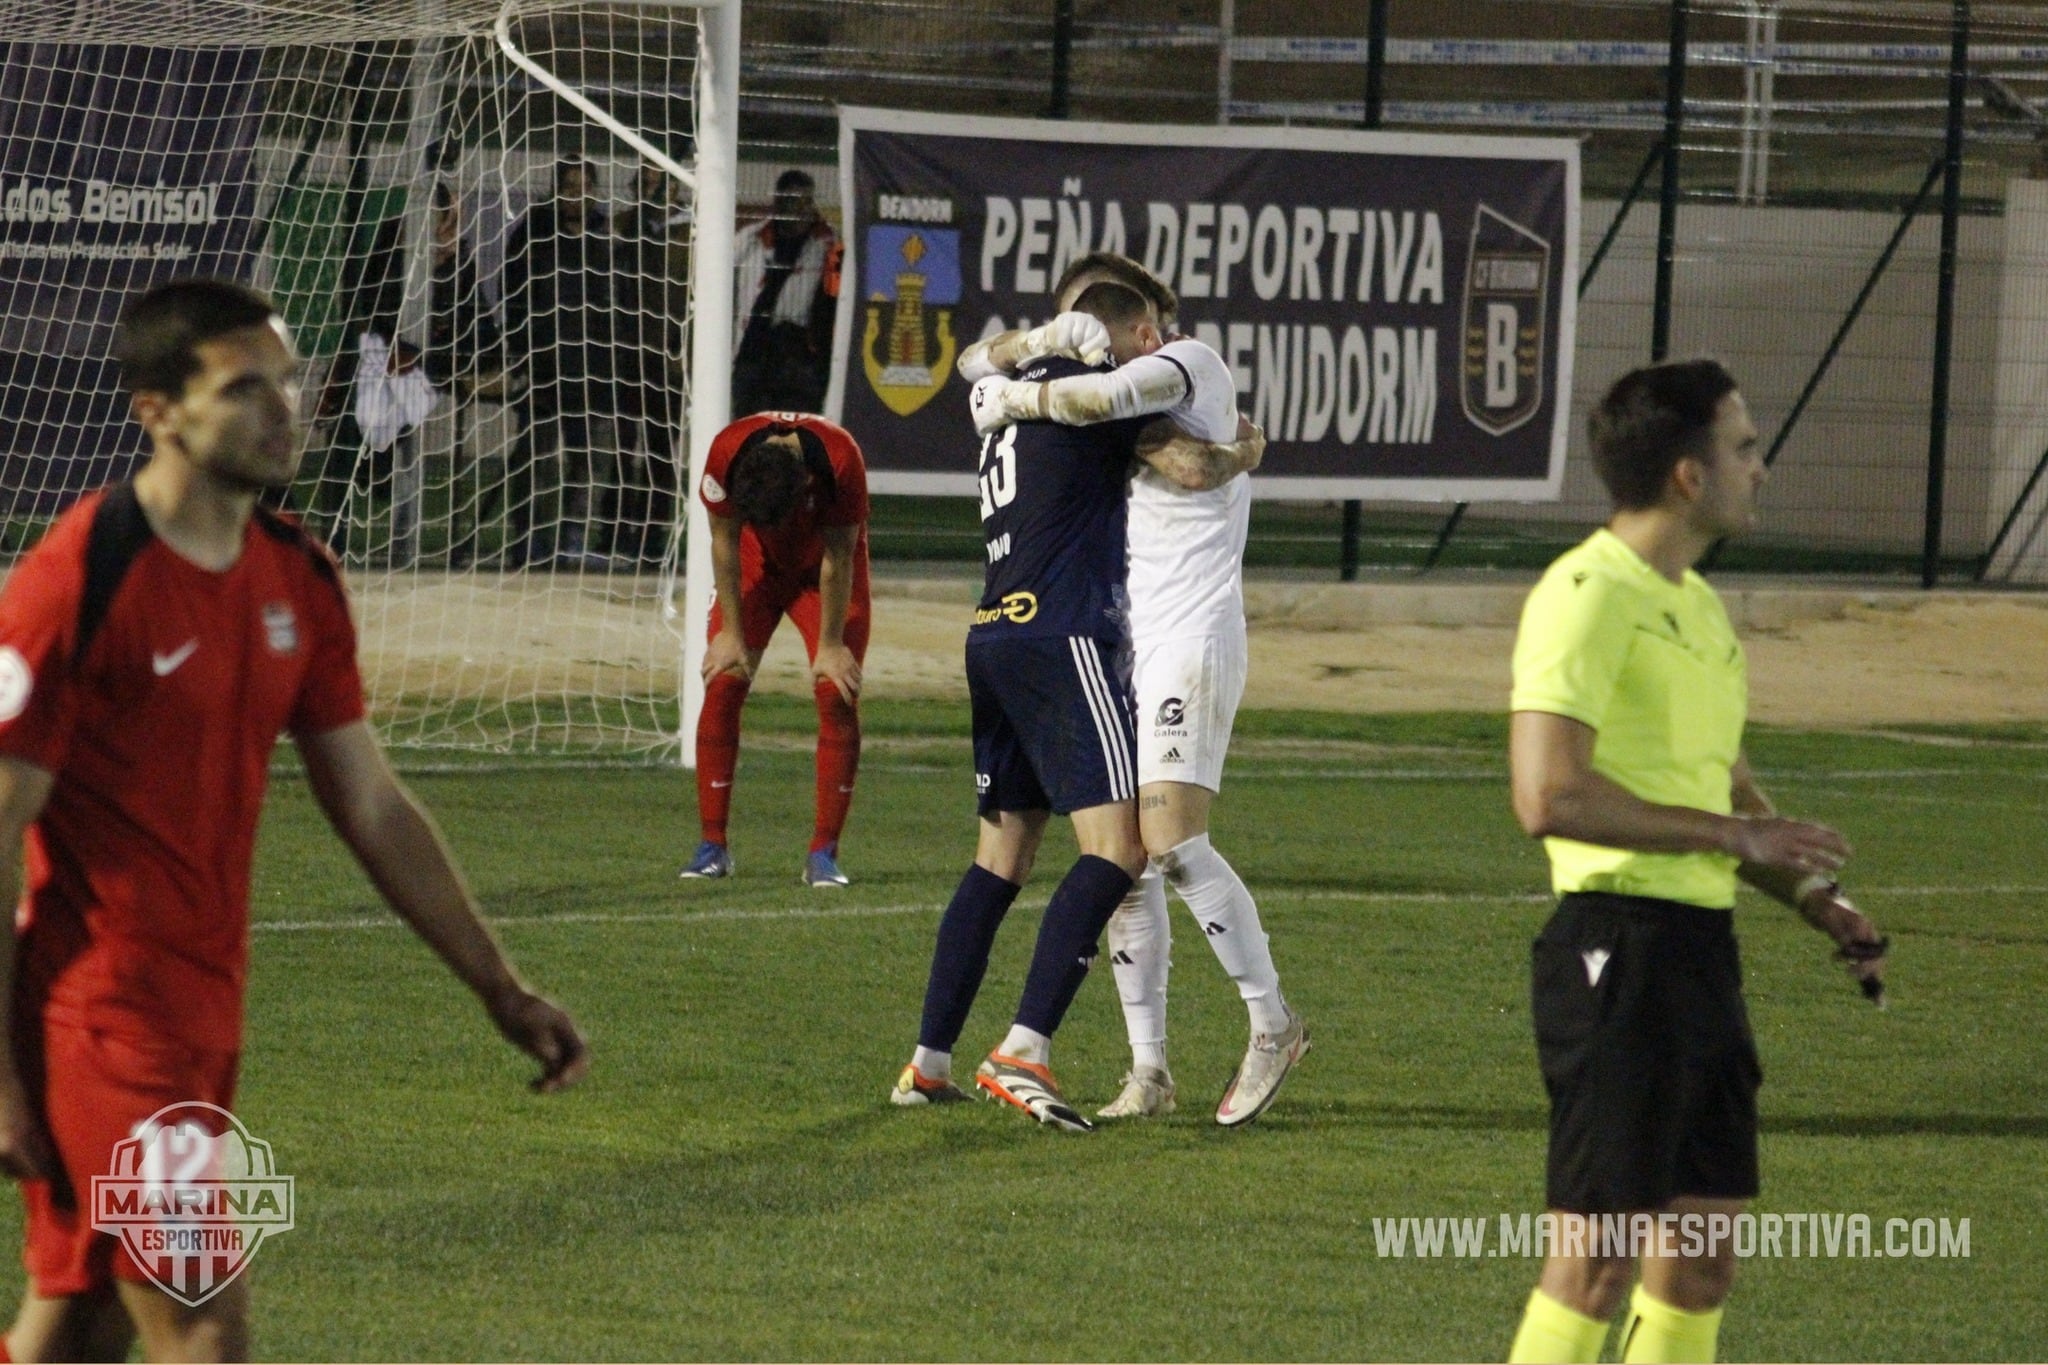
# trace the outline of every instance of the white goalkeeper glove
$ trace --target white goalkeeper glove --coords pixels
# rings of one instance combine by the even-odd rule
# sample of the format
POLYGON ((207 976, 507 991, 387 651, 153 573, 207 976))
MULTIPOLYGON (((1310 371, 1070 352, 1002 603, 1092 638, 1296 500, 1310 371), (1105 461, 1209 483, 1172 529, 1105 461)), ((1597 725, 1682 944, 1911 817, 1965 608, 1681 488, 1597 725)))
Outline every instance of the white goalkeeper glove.
POLYGON ((970 392, 970 407, 977 434, 985 436, 1022 420, 1032 420, 1043 416, 1037 409, 1043 388, 1042 384, 1014 380, 1001 375, 984 377, 974 384, 970 392))
POLYGON ((1068 312, 1056 316, 1052 321, 1025 332, 1020 350, 1024 360, 1055 354, 1071 356, 1090 366, 1096 365, 1110 352, 1111 340, 1107 326, 1099 319, 1086 313, 1068 312))

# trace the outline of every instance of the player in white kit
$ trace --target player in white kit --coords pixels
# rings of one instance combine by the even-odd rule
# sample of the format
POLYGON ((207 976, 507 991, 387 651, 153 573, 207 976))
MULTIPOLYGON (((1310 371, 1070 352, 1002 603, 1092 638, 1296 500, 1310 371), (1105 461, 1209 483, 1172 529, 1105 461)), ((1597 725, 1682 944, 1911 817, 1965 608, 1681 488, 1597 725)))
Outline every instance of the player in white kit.
MULTIPOLYGON (((1129 511, 1129 591, 1137 719, 1140 826, 1152 864, 1108 925, 1108 939, 1133 1051, 1133 1066, 1117 1099, 1099 1112, 1109 1118, 1171 1113, 1176 1098, 1165 1050, 1166 989, 1171 945, 1165 883, 1184 899, 1247 1006, 1252 1040, 1217 1109, 1218 1122, 1231 1127, 1257 1118, 1308 1045, 1308 1032, 1284 1000, 1255 902, 1232 867, 1209 843, 1208 824, 1248 666, 1241 569, 1249 517, 1249 478, 1240 475, 1217 489, 1196 492, 1141 464, 1132 480, 1129 511)), ((970 347, 959 362, 963 376, 978 380, 977 421, 1048 419, 1080 424, 1156 413, 1196 440, 1227 442, 1239 431, 1234 379, 1220 355, 1198 341, 1178 338, 1109 372, 1029 385, 1001 377, 1015 333, 970 347)), ((1170 289, 1128 258, 1096 256, 1071 266, 1057 293, 1062 306, 1101 278, 1131 285, 1150 298, 1168 329, 1177 303, 1170 289)), ((1097 345, 1086 319, 1066 313, 1043 329, 1081 354, 1097 345)))

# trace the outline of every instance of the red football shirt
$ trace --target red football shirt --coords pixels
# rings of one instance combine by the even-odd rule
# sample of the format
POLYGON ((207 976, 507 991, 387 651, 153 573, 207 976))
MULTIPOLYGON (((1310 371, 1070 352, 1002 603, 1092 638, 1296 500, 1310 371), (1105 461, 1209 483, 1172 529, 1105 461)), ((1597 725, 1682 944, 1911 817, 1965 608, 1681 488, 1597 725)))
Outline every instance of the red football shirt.
POLYGON ((793 413, 761 413, 733 422, 716 436, 709 452, 699 494, 709 514, 723 519, 734 516, 726 488, 731 460, 747 437, 766 426, 810 433, 818 439, 831 472, 830 487, 814 470, 810 490, 801 506, 783 525, 765 530, 751 525, 742 526, 742 556, 748 556, 750 540, 767 575, 774 578, 816 581, 824 550, 820 527, 861 526, 855 557, 857 574, 864 574, 867 556, 865 524, 870 513, 864 461, 856 440, 841 427, 819 416, 793 413))
POLYGON ((21 560, 0 592, 0 752, 53 774, 53 791, 28 835, 26 896, 17 917, 17 1006, 60 1023, 228 1052, 240 1047, 248 950, 248 898, 255 834, 273 749, 281 731, 317 735, 365 715, 352 625, 337 569, 325 549, 283 518, 258 511, 234 567, 216 574, 185 561, 152 534, 128 484, 84 498, 21 560))

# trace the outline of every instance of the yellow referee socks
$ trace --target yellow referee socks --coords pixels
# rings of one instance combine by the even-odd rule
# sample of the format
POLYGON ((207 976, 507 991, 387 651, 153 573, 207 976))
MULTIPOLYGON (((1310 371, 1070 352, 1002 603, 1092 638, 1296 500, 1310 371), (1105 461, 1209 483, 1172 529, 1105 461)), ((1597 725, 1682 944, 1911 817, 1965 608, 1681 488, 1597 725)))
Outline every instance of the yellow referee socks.
POLYGON ((1593 1365, 1598 1359, 1609 1328, 1608 1322, 1586 1316, 1538 1290, 1532 1291, 1508 1357, 1509 1365, 1593 1365))
POLYGON ((1679 1365, 1709 1365, 1716 1360, 1717 1337, 1723 1314, 1722 1307, 1702 1312, 1681 1309, 1654 1298, 1639 1284, 1633 1292, 1623 1340, 1623 1361, 1679 1365))

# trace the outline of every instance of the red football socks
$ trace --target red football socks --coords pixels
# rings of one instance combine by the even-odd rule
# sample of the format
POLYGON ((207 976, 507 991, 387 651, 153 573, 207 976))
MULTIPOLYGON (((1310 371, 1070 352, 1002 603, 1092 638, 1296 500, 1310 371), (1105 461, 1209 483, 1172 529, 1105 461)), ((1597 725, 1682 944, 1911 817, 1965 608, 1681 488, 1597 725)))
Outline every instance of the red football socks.
POLYGON ((723 673, 708 683, 697 732, 697 783, 702 839, 723 845, 727 843, 727 826, 739 744, 741 711, 750 689, 750 682, 723 673))
POLYGON ((816 817, 811 852, 836 847, 847 818, 856 781, 861 742, 858 710, 846 702, 830 682, 819 682, 814 689, 819 718, 819 736, 816 755, 816 817))

